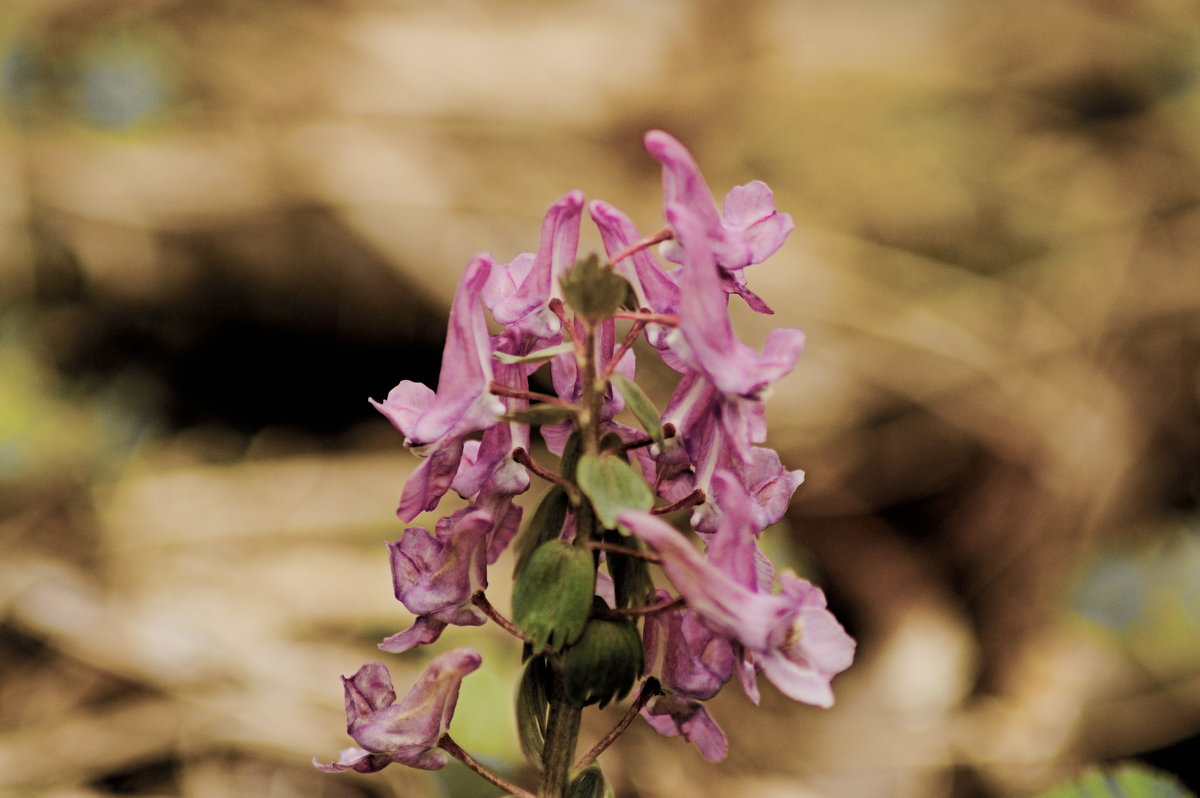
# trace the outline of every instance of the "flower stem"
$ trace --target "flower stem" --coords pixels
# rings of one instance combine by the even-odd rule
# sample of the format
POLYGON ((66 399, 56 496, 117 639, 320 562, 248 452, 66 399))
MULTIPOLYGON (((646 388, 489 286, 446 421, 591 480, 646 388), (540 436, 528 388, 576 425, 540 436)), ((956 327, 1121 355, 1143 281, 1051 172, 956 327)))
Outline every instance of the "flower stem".
POLYGON ((665 228, 654 235, 643 239, 635 243, 611 258, 610 263, 614 264, 619 261, 638 252, 642 251, 654 245, 674 238, 673 231, 669 228, 665 228))
POLYGON ((653 563, 657 563, 661 562, 661 558, 657 555, 652 553, 628 547, 601 541, 590 541, 585 544, 589 549, 603 551, 644 560, 653 563))
POLYGON ((536 798, 563 798, 568 781, 581 721, 582 709, 567 698, 562 674, 555 672, 553 695, 550 705, 542 761, 543 769, 542 780, 536 798))
POLYGON ((472 603, 476 605, 486 616, 506 631, 512 635, 523 641, 528 642, 526 637, 512 622, 497 611, 487 598, 482 590, 472 597, 472 603))
POLYGON ((666 514, 705 503, 707 499, 705 492, 701 489, 697 488, 676 502, 652 508, 650 512, 654 515, 662 515, 666 514))
POLYGON ((542 479, 563 488, 573 500, 577 500, 579 495, 578 489, 573 483, 543 467, 534 461, 529 453, 522 446, 513 450, 512 456, 514 460, 542 479))
POLYGON ((490 771, 461 748, 447 733, 438 740, 438 746, 463 763, 470 769, 495 786, 505 791, 506 794, 520 798, 535 798, 534 794, 518 786, 511 783, 490 771))

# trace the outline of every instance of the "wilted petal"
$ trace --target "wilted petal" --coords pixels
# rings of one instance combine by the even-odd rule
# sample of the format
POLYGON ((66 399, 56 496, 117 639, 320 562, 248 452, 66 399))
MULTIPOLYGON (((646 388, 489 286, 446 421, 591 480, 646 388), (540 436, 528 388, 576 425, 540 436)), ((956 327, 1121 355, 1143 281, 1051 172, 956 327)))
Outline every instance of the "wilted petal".
POLYGON ((662 685, 668 692, 696 700, 706 700, 713 697, 731 677, 735 661, 733 649, 729 642, 702 624, 694 611, 677 609, 647 617, 645 624, 647 658, 652 650, 662 652, 662 661, 658 666, 657 674, 662 685))
POLYGON ((431 445, 424 450, 425 456, 410 475, 404 486, 396 514, 402 521, 410 521, 422 512, 435 509, 440 502, 441 497, 450 489, 461 466, 464 443, 462 438, 450 437, 431 445))
POLYGON ((378 644, 379 648, 390 653, 403 653, 416 647, 434 642, 438 639, 448 624, 425 615, 417 618, 413 625, 401 632, 386 638, 378 644))
POLYGON ((420 678, 399 703, 394 703, 395 695, 385 666, 379 663, 368 663, 349 679, 344 678, 349 733, 362 749, 345 749, 337 762, 326 765, 315 763, 319 769, 333 771, 352 769, 370 773, 393 761, 421 769, 436 769, 443 766, 449 757, 437 747, 437 742, 448 729, 455 708, 462 679, 480 666, 481 658, 477 650, 460 648, 445 653, 431 660, 420 678))
POLYGON ((655 697, 641 712, 642 717, 662 736, 682 735, 686 740, 696 746, 702 757, 711 762, 722 760, 727 755, 727 741, 724 734, 703 705, 693 700, 670 695, 655 697))
POLYGON ((437 615, 438 619, 451 623, 460 623, 459 612, 465 611, 471 616, 478 616, 479 611, 471 605, 472 597, 486 586, 486 562, 489 536, 493 520, 491 514, 481 509, 464 508, 439 521, 434 535, 419 526, 409 527, 399 541, 388 544, 395 596, 408 610, 418 616, 437 615))
POLYGON ((350 747, 343 750, 340 754, 339 760, 329 763, 321 763, 315 756, 312 761, 315 768, 321 771, 330 773, 343 772, 351 770, 365 774, 377 772, 393 762, 387 755, 373 754, 358 747, 350 747))

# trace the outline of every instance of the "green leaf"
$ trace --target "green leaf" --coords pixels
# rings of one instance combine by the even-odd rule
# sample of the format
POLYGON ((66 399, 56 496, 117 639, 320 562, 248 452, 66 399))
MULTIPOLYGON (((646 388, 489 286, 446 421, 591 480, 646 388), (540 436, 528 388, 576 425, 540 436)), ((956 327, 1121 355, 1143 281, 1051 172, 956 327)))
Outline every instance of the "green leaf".
POLYGON ((548 404, 536 404, 529 407, 509 412, 500 417, 501 421, 511 422, 535 425, 546 425, 555 424, 572 417, 577 412, 576 408, 568 406, 548 404))
POLYGON ((520 574, 532 553, 542 544, 560 536, 569 504, 569 498, 564 488, 558 485, 553 485, 543 494, 515 544, 515 555, 514 578, 520 574))
POLYGON ((625 510, 649 511, 653 505, 654 497, 652 489, 643 478, 623 457, 614 455, 585 455, 579 458, 576 476, 578 486, 591 502, 597 516, 606 528, 615 528, 617 524, 616 515, 625 510))
POLYGON ((608 319, 621 308, 632 288, 628 281, 609 266, 601 263, 594 253, 579 262, 559 280, 565 302, 572 307, 578 315, 593 323, 608 319))
POLYGON ((529 558, 514 585, 512 597, 514 623, 529 639, 536 654, 548 646, 556 652, 579 639, 586 625, 595 591, 595 568, 593 552, 560 539, 541 544, 529 558))
POLYGON ((1115 768, 1091 770, 1072 782, 1040 794, 1037 798, 1197 798, 1194 794, 1184 788, 1171 777, 1138 764, 1125 764, 1115 768))
POLYGON ((531 764, 540 767, 543 752, 549 712, 549 698, 553 677, 552 667, 545 656, 537 656, 530 659, 523 670, 517 691, 516 708, 518 735, 521 750, 531 764))
POLYGON ((659 413, 653 404, 642 390, 635 382, 620 374, 615 373, 609 378, 624 399, 627 406, 650 437, 657 443, 662 444, 664 440, 664 433, 659 413))
POLYGON ((502 352, 493 352, 493 357, 499 362, 510 365, 517 364, 542 363, 550 360, 559 355, 574 352, 574 343, 563 343, 518 356, 502 352))
POLYGON ((598 764, 593 762, 575 775, 566 789, 565 796, 569 798, 612 798, 613 792, 609 786, 598 764))

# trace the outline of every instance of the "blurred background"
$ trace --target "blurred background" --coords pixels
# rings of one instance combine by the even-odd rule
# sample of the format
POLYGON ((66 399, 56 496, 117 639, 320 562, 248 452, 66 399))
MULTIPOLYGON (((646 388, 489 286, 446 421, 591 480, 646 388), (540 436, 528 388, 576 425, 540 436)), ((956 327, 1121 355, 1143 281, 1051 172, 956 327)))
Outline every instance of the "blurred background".
MULTIPOLYGON (((415 457, 369 404, 402 378, 435 382, 449 300, 467 259, 484 250, 504 260, 535 247, 544 208, 573 187, 623 207, 646 233, 661 228, 659 169, 640 147, 643 130, 661 126, 692 148, 716 194, 759 177, 798 225, 780 254, 748 275, 777 316, 736 315, 741 337, 758 347, 774 325, 804 328, 808 350, 768 404, 772 444, 807 476, 787 520, 770 534, 774 554, 820 582, 860 645, 857 664, 835 682, 839 704, 828 712, 792 704, 768 686, 758 709, 731 687, 713 703, 732 753, 718 766, 639 723, 601 760, 620 797, 984 798, 1032 795, 1095 763, 1136 758, 1200 786, 1200 368, 1200 10, 1194 0, 842 0, 512 0, 279 0, 6 0, 0 10, 0 796, 489 796, 495 791, 455 764, 433 775, 394 767, 372 777, 319 775, 309 763, 346 747, 340 675, 385 659, 403 690, 432 652, 384 656, 373 644, 412 621, 392 597, 384 541, 401 536, 392 512, 415 457)), ((453 732, 469 751, 516 779, 522 776, 509 704, 518 651, 492 629, 450 629, 436 648, 478 646, 487 666, 466 680, 453 732)), ((612 708, 585 721, 585 746, 617 719, 612 708)), ((502 567, 493 574, 495 603, 508 607, 502 567)), ((649 374, 660 407, 671 383, 649 374)))

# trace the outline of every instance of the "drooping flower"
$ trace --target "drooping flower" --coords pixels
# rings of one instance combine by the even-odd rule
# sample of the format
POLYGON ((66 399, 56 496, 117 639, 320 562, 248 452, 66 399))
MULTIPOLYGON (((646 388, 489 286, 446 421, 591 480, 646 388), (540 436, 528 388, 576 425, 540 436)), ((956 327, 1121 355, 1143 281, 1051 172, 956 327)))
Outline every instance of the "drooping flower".
POLYGON ((723 732, 713 719, 704 705, 697 701, 676 695, 667 694, 654 697, 641 711, 642 716, 660 735, 669 736, 683 735, 684 739, 696 746, 701 755, 711 763, 725 758, 727 751, 727 741, 723 732))
POLYGON ((472 602, 473 596, 487 586, 486 570, 489 548, 489 536, 493 529, 493 517, 488 511, 476 508, 464 508, 438 521, 433 535, 421 526, 409 527, 399 541, 388 544, 395 597, 418 618, 414 626, 383 641, 379 648, 395 653, 436 640, 446 625, 482 625, 487 617, 472 602))
POLYGON ((462 679, 481 665, 481 655, 472 648, 458 648, 440 655, 429 662, 420 678, 398 704, 387 667, 381 663, 366 663, 350 678, 343 677, 348 732, 358 745, 342 751, 338 761, 325 764, 313 759, 314 767, 326 772, 355 771, 365 773, 376 772, 392 762, 429 770, 440 769, 448 760, 448 755, 437 747, 438 741, 448 730, 456 705, 462 679))
MULTIPOLYGON (((643 635, 647 674, 657 678, 664 692, 650 701, 641 711, 642 717, 660 734, 667 736, 681 735, 696 746, 703 757, 711 762, 723 759, 727 748, 725 736, 702 702, 713 697, 732 676, 735 665, 735 652, 729 641, 705 627, 695 611, 688 607, 655 614, 646 618, 643 635)), ((670 598, 666 590, 655 592, 655 603, 670 598)))
MULTIPOLYGON (((726 292, 740 294, 751 308, 759 312, 770 313, 770 308, 755 294, 747 288, 743 270, 746 266, 759 263, 778 250, 794 227, 791 216, 775 211, 773 193, 761 180, 736 187, 727 194, 724 203, 724 220, 718 213, 714 199, 693 157, 679 141, 663 131, 651 130, 644 137, 645 149, 663 165, 664 207, 678 205, 686 208, 699 222, 712 245, 720 268, 720 280, 726 292)), ((682 263, 686 260, 686 243, 678 240, 664 245, 664 253, 669 260, 682 263)))
POLYGON ((407 445, 426 457, 406 482, 397 514, 402 520, 410 521, 423 511, 434 509, 449 488, 460 467, 464 444, 469 435, 492 427, 505 409, 503 403, 489 391, 493 377, 491 344, 479 296, 494 266, 488 256, 477 256, 468 266, 453 301, 437 391, 406 379, 393 388, 384 402, 371 401, 405 436, 407 445))

